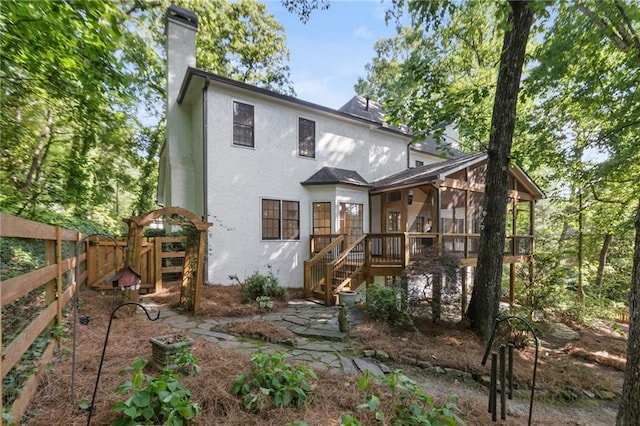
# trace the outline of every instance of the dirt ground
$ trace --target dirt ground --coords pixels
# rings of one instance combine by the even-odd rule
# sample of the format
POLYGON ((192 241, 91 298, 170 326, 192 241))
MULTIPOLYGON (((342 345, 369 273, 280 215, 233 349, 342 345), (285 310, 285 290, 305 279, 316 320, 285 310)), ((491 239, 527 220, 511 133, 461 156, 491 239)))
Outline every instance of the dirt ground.
MULTIPOLYGON (((571 401, 559 396, 561 390, 594 390, 618 393, 621 389, 626 348, 625 326, 606 324, 592 330, 567 321, 566 323, 581 334, 579 340, 565 341, 542 337, 536 381, 537 396, 534 404, 532 425, 610 425, 615 423, 616 401, 584 398, 571 401)), ((364 425, 381 424, 355 408, 366 399, 356 385, 357 377, 336 375, 320 372, 313 386, 315 397, 313 403, 299 409, 276 409, 257 414, 246 413, 231 390, 236 375, 249 370, 249 357, 241 353, 227 351, 197 338, 192 352, 201 360, 201 375, 181 379, 182 384, 192 392, 192 399, 199 402, 203 410, 196 423, 200 425, 284 425, 299 419, 318 426, 339 425, 342 413, 358 415, 364 425)), ((87 423, 87 414, 77 408, 81 401, 91 402, 113 301, 111 296, 83 289, 80 294, 79 315, 91 315, 89 325, 78 325, 76 330, 75 371, 72 370, 72 335, 64 342, 52 367, 46 370, 45 381, 22 423, 26 425, 79 425, 87 423)), ((417 320, 418 332, 392 329, 382 324, 367 322, 351 330, 353 344, 359 349, 384 350, 394 359, 412 358, 445 368, 455 368, 480 377, 488 371, 488 367, 480 365, 485 346, 461 323, 434 323, 417 320)), ((110 424, 117 416, 109 409, 113 403, 125 399, 113 392, 127 377, 118 375, 118 371, 131 364, 133 358, 151 358, 150 337, 172 333, 170 326, 150 321, 143 315, 118 314, 112 323, 103 367, 98 385, 91 423, 95 425, 110 424)), ((452 378, 427 376, 425 370, 400 362, 387 362, 390 367, 403 369, 407 375, 427 383, 427 392, 442 402, 451 394, 458 395, 461 414, 467 425, 526 425, 529 410, 528 391, 523 387, 531 378, 534 350, 529 348, 515 353, 515 378, 521 388, 509 406, 507 420, 493 423, 487 411, 487 389, 475 382, 461 381, 452 378)), ((202 297, 203 317, 248 316, 258 311, 257 305, 242 304, 240 286, 212 286, 204 288, 202 297)), ((275 340, 280 331, 267 321, 261 321, 234 331, 275 340)), ((178 287, 173 285, 153 295, 155 301, 169 307, 178 301, 178 287)), ((289 290, 286 300, 276 301, 274 309, 283 307, 288 299, 302 297, 300 290, 289 290)))

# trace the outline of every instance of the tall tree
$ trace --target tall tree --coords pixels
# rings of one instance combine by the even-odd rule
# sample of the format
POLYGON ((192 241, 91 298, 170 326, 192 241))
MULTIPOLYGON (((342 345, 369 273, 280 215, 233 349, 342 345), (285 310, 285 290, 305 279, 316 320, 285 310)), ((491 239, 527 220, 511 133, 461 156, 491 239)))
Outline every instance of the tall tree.
POLYGON ((629 296, 630 320, 627 348, 627 361, 625 371, 625 375, 618 414, 616 421, 616 426, 627 426, 640 424, 640 383, 640 201, 639 199, 635 220, 635 241, 633 261, 633 268, 631 280, 631 288, 629 296))
MULTIPOLYGON (((371 97, 383 103, 390 120, 410 126, 417 139, 440 132, 442 123, 455 123, 459 128, 461 149, 469 151, 482 151, 487 149, 491 120, 491 94, 495 92, 496 78, 496 65, 499 61, 502 31, 499 23, 507 16, 501 3, 465 2, 453 6, 451 2, 435 2, 409 2, 407 8, 412 22, 408 26, 397 9, 394 13, 399 27, 397 35, 392 39, 379 40, 374 47, 376 55, 366 67, 368 77, 359 80, 355 87, 357 93, 371 97)), ((397 2, 397 8, 403 8, 404 2, 397 2)))
POLYGON ((511 27, 505 32, 492 117, 492 130, 489 141, 485 195, 483 209, 483 228, 480 236, 476 276, 467 315, 475 332, 482 337, 488 338, 499 310, 499 300, 501 291, 502 267, 505 239, 505 222, 506 206, 505 201, 508 189, 508 176, 511 158, 512 139, 516 121, 517 102, 527 43, 533 20, 534 11, 528 2, 510 1, 512 11, 507 19, 511 27))

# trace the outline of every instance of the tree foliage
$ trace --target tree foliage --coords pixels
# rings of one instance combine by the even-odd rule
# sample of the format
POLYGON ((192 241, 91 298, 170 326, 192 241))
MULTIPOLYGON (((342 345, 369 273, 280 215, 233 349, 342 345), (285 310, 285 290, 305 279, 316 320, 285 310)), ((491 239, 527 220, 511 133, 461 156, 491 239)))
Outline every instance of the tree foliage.
MULTIPOLYGON (((2 89, 1 103, 2 163, 0 167, 0 209, 9 213, 36 218, 41 211, 55 210, 71 216, 92 218, 115 229, 121 217, 154 208, 157 156, 163 139, 165 82, 164 37, 164 13, 170 4, 168 0, 145 2, 137 0, 102 1, 28 2, 14 1, 1 2, 0 38, 2 89)), ((198 37, 198 66, 209 71, 284 93, 294 94, 287 65, 288 56, 283 29, 262 3, 251 0, 237 2, 186 0, 178 5, 194 10, 200 21, 198 37)))

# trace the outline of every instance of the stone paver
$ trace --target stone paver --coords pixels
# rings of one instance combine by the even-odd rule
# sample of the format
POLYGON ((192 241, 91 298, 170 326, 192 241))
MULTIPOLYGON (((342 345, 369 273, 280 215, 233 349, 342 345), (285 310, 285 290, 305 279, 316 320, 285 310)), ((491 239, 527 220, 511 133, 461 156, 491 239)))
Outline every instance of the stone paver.
MULTIPOLYGON (((278 351, 283 352, 286 357, 294 361, 307 363, 313 368, 321 369, 340 374, 360 374, 367 368, 377 375, 382 374, 384 370, 370 360, 343 355, 350 352, 351 348, 348 339, 349 335, 339 330, 337 318, 339 311, 339 307, 328 307, 304 300, 290 301, 287 307, 279 311, 250 317, 205 319, 194 317, 161 307, 148 298, 144 298, 142 303, 153 315, 160 309, 160 320, 169 325, 182 330, 186 330, 198 337, 213 343, 222 348, 239 352, 249 355, 261 350, 273 352, 278 351), (243 338, 222 332, 224 326, 232 322, 256 320, 269 320, 286 329, 301 337, 291 345, 278 344, 243 338)), ((350 327, 362 322, 363 316, 361 311, 351 308, 349 314, 350 327)))

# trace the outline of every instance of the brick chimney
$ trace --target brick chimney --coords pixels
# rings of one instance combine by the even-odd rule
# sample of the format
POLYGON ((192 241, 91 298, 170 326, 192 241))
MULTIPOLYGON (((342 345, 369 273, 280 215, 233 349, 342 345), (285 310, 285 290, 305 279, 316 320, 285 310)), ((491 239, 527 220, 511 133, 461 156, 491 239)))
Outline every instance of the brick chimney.
POLYGON ((166 32, 167 42, 166 46, 167 62, 167 100, 169 107, 176 101, 187 67, 196 67, 196 36, 198 25, 196 16, 193 12, 172 4, 167 10, 166 17, 166 32))
POLYGON ((168 176, 164 177, 163 193, 158 196, 159 201, 167 206, 182 207, 193 211, 195 207, 194 197, 189 188, 193 188, 195 184, 194 163, 191 147, 193 138, 192 127, 187 109, 177 103, 178 96, 185 77, 187 68, 196 66, 196 49, 197 17, 193 12, 172 4, 167 10, 165 26, 166 36, 167 83, 166 92, 166 115, 167 125, 165 146, 161 158, 161 169, 165 170, 168 176))

